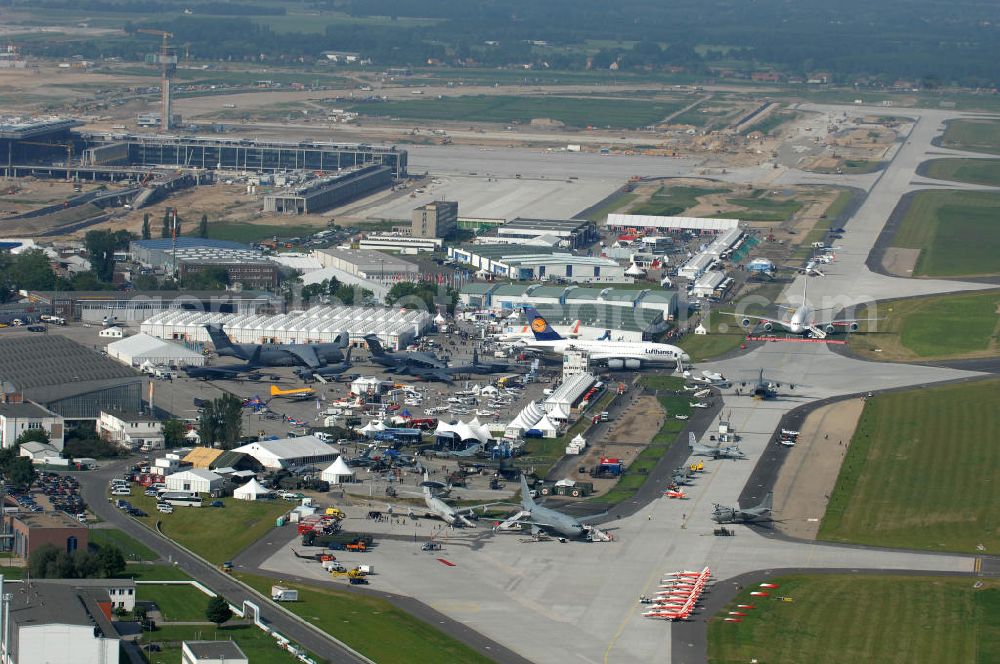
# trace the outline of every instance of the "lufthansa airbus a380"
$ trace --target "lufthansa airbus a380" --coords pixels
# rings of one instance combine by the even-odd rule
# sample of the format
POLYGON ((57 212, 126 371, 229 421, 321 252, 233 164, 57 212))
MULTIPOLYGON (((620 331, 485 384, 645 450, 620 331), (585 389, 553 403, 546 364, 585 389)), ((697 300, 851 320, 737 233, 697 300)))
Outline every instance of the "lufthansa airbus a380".
POLYGON ((539 313, 534 307, 526 307, 525 311, 530 329, 535 339, 525 339, 525 347, 548 351, 562 355, 571 350, 586 352, 592 361, 606 364, 611 369, 636 369, 649 365, 673 365, 684 367, 690 363, 689 356, 679 347, 667 344, 648 342, 628 342, 604 340, 574 339, 567 339, 558 334, 539 313))

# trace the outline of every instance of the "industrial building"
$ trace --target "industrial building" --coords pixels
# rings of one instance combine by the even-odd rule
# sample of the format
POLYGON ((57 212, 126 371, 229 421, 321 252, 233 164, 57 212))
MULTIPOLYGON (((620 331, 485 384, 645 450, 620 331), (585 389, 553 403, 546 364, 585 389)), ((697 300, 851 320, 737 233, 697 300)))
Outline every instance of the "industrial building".
POLYGON ((704 253, 700 253, 693 256, 682 266, 677 270, 677 276, 690 280, 694 280, 698 278, 708 270, 716 262, 717 258, 709 254, 704 253))
POLYGON ((106 348, 107 355, 131 367, 139 368, 146 364, 176 367, 185 366, 205 366, 205 356, 201 353, 178 344, 169 342, 143 333, 139 333, 110 343, 106 348))
POLYGON ((593 283, 631 283, 633 278, 625 276, 625 268, 612 259, 546 251, 543 247, 532 247, 497 245, 466 245, 448 248, 449 257, 457 261, 470 264, 486 273, 516 280, 548 280, 593 283))
POLYGON ((135 371, 120 364, 64 337, 31 334, 6 336, 0 359, 0 401, 15 403, 30 400, 68 420, 97 420, 102 410, 111 411, 141 412, 141 377, 135 371))
POLYGON ((542 408, 550 418, 557 421, 566 422, 569 418, 574 407, 576 407, 586 393, 597 381, 595 376, 586 372, 581 372, 568 377, 548 396, 542 404, 542 408))
POLYGON ((300 437, 277 440, 267 440, 251 443, 234 449, 233 451, 246 454, 254 458, 267 469, 275 470, 305 465, 322 463, 324 467, 334 460, 339 454, 339 450, 325 443, 314 436, 309 435, 300 437))
POLYGON ((198 238, 158 239, 131 241, 129 251, 136 261, 148 267, 161 269, 168 273, 176 273, 181 282, 187 277, 207 269, 219 267, 226 269, 230 284, 240 284, 253 289, 274 289, 278 284, 279 266, 259 252, 239 243, 198 238))
POLYGON ((598 240, 598 234, 596 226, 593 222, 583 219, 556 220, 548 219, 516 218, 497 228, 497 237, 514 241, 521 240, 531 240, 545 236, 556 237, 562 247, 576 249, 587 246, 598 240))
POLYGON ((161 421, 155 417, 132 413, 108 412, 101 412, 96 427, 97 433, 105 440, 116 444, 125 450, 131 452, 140 451, 144 452, 163 449, 165 444, 161 421))
POLYGON ((458 203, 453 201, 435 201, 421 206, 412 211, 411 226, 411 235, 415 238, 446 238, 452 234, 457 227, 458 219, 458 203))
POLYGON ((371 234, 359 241, 358 245, 360 249, 390 251, 402 254, 416 254, 422 252, 429 252, 440 251, 445 243, 439 238, 421 238, 398 235, 371 234))
POLYGON ((714 296, 720 294, 721 286, 727 277, 724 272, 718 271, 713 271, 701 275, 692 285, 690 289, 690 294, 697 298, 705 298, 714 296))
POLYGON ((26 431, 37 429, 43 430, 48 435, 51 445, 61 452, 64 446, 64 421, 61 416, 37 404, 28 401, 16 403, 0 403, 0 448, 5 449, 13 447, 18 437, 26 431))
POLYGON ((0 153, 8 169, 16 164, 37 164, 66 159, 68 155, 77 154, 79 149, 76 145, 79 138, 70 131, 85 124, 79 120, 67 119, 25 120, 21 118, 0 119, 0 153))
POLYGON ((222 490, 225 481, 221 475, 206 469, 189 469, 168 475, 165 480, 166 488, 171 491, 187 491, 201 493, 212 493, 222 490))
POLYGON ((239 292, 229 291, 131 291, 28 291, 27 300, 43 312, 51 312, 68 320, 101 323, 105 318, 121 322, 134 322, 141 321, 156 313, 173 310, 202 311, 243 314, 279 313, 284 311, 284 300, 279 296, 264 292, 245 290, 239 292))
POLYGON ((88 527, 61 510, 48 512, 17 512, 5 516, 5 532, 12 535, 11 551, 15 556, 27 559, 33 551, 44 545, 51 545, 70 554, 78 550, 86 551, 88 544, 88 527))
POLYGON ((665 320, 673 320, 678 314, 678 296, 675 291, 657 290, 618 290, 612 287, 602 288, 588 288, 576 286, 547 286, 536 284, 470 283, 461 288, 459 298, 464 306, 499 311, 515 309, 527 305, 538 307, 560 305, 566 308, 585 305, 598 305, 659 311, 665 320))
POLYGON ((349 249, 333 247, 315 250, 313 254, 325 268, 333 268, 362 279, 371 279, 387 281, 407 281, 417 277, 419 270, 418 265, 394 255, 366 249, 349 249))
POLYGON ((319 213, 361 197, 373 191, 390 185, 393 179, 392 170, 387 166, 371 164, 346 173, 328 176, 310 181, 289 191, 276 191, 265 195, 263 200, 264 212, 290 214, 310 214, 319 213))
POLYGON ((226 332, 236 343, 294 343, 333 342, 341 332, 348 332, 352 343, 361 344, 365 335, 376 334, 386 347, 396 349, 403 348, 433 326, 433 317, 426 312, 372 307, 318 306, 299 313, 268 316, 240 315, 175 311, 158 314, 146 320, 141 327, 141 332, 163 339, 181 340, 187 342, 208 342, 209 338, 204 326, 210 323, 223 324, 226 332))
POLYGON ((646 215, 609 214, 607 218, 606 227, 610 230, 625 232, 626 231, 652 230, 664 232, 678 231, 723 232, 738 228, 740 223, 739 219, 721 219, 686 217, 646 215))

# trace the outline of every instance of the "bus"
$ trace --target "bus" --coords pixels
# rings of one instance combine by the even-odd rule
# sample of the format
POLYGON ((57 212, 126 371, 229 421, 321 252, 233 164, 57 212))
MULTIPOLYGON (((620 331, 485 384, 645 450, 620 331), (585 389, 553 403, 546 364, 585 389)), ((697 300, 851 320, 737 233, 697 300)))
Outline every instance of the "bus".
POLYGON ((202 507, 202 499, 198 493, 187 491, 168 491, 162 493, 158 498, 158 502, 163 502, 175 506, 202 507))

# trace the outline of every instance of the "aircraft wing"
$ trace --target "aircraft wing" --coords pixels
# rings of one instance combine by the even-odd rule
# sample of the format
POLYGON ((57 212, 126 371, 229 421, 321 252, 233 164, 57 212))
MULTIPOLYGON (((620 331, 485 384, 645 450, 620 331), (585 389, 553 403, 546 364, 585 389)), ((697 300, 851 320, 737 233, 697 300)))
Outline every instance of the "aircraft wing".
POLYGON ((320 366, 320 361, 314 349, 310 346, 297 344, 281 349, 300 359, 304 364, 310 368, 316 368, 320 366))
POLYGON ((781 320, 767 317, 744 314, 742 315, 730 312, 718 312, 720 313, 742 319, 744 318, 763 323, 770 323, 773 325, 785 325, 785 322, 781 320))

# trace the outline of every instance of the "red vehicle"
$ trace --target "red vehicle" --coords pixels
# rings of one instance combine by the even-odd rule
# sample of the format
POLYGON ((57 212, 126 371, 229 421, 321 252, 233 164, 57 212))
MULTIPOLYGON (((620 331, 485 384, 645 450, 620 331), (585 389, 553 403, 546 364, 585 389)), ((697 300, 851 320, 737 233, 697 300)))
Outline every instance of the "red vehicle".
POLYGON ((408 423, 409 428, 413 428, 423 430, 429 430, 437 427, 438 420, 435 418, 413 418, 408 423))

